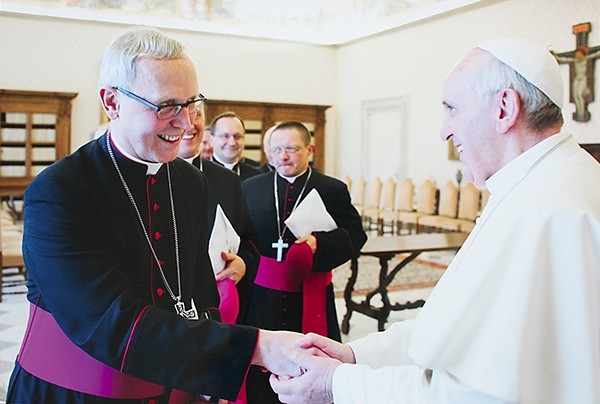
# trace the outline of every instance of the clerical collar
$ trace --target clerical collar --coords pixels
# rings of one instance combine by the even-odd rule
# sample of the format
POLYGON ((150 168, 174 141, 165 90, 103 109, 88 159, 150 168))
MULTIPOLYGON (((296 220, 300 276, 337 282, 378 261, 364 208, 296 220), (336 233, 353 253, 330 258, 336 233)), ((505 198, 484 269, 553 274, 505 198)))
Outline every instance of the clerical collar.
POLYGON ((213 155, 212 159, 217 161, 220 164, 231 170, 234 170, 235 166, 239 163, 238 162, 234 163, 225 163, 218 159, 216 155, 213 155))
POLYGON ((282 175, 278 173, 278 175, 282 178, 286 180, 290 183, 294 183, 296 179, 300 177, 306 173, 308 169, 308 168, 300 174, 296 176, 291 177, 287 177, 282 175))
POLYGON ((547 138, 538 143, 515 158, 488 179, 485 184, 491 195, 495 195, 497 197, 501 197, 513 187, 516 179, 524 178, 538 163, 556 148, 561 147, 559 146, 573 136, 565 133, 558 133, 547 138))
POLYGON ((108 141, 112 141, 115 147, 119 152, 121 154, 130 160, 131 160, 140 164, 146 165, 147 169, 146 175, 155 175, 159 171, 163 164, 159 162, 147 162, 133 156, 127 152, 125 150, 109 132, 109 137, 108 141))
POLYGON ((187 158, 182 158, 186 161, 191 164, 193 164, 193 160, 198 157, 199 157, 199 153, 191 157, 187 158))

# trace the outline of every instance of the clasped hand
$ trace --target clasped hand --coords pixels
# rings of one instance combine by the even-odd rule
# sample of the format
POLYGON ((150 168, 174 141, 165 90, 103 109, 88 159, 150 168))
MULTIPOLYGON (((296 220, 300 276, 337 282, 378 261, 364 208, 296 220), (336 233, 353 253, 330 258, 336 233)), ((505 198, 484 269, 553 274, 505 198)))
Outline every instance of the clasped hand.
POLYGON ((354 354, 350 347, 316 334, 310 333, 298 340, 298 349, 286 348, 283 352, 285 358, 300 370, 300 375, 279 374, 273 373, 270 378, 271 387, 279 396, 279 400, 285 403, 329 403, 333 402, 332 382, 334 373, 337 367, 343 363, 355 363, 354 354))

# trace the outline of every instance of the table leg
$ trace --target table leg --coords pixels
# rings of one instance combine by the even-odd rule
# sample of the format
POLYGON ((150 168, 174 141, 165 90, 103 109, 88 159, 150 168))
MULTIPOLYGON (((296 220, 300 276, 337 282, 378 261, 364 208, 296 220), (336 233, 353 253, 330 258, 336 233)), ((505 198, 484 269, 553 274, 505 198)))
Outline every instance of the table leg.
POLYGON ((348 334, 350 326, 349 322, 352 315, 354 308, 355 303, 352 299, 352 294, 357 277, 358 269, 358 257, 356 257, 351 260, 351 267, 350 265, 351 273, 349 279, 344 291, 344 298, 346 305, 347 311, 343 319, 341 326, 341 330, 343 334, 348 334))

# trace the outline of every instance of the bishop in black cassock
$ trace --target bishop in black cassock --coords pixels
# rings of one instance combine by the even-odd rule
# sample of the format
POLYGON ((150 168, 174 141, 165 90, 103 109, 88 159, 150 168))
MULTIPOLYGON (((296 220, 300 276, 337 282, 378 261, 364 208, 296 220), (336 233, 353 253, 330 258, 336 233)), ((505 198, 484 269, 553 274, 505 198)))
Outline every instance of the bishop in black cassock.
MULTIPOLYGON (((23 251, 29 278, 27 298, 33 307, 51 315, 71 342, 86 355, 116 370, 166 388, 164 393, 154 398, 160 402, 167 402, 171 388, 193 393, 234 400, 248 368, 257 338, 257 329, 225 325, 207 318, 219 319, 218 308, 219 299, 208 255, 207 186, 204 176, 187 162, 177 159, 160 167, 156 173, 147 173, 151 166, 128 158, 111 142, 114 155, 139 211, 144 230, 109 155, 108 148, 109 136, 105 135, 82 147, 71 155, 47 168, 32 181, 25 194, 25 217, 23 251), (189 320, 177 315, 167 285, 176 296, 180 290, 185 310, 190 311, 194 302, 199 320, 189 320), (158 264, 150 251, 147 236, 165 273, 166 283, 162 278, 158 264), (170 172, 172 202, 169 196, 167 165, 170 172), (177 273, 177 258, 180 266, 180 282, 177 273), (172 216, 171 203, 174 203, 175 222, 172 216)), ((11 378, 8 394, 9 402, 52 402, 61 403, 84 402, 113 402, 110 398, 101 399, 51 382, 54 376, 66 372, 74 380, 81 371, 77 362, 69 365, 67 359, 48 361, 38 358, 42 366, 53 365, 54 369, 36 377, 20 365, 28 353, 30 340, 25 340, 11 378)), ((119 402, 143 402, 133 399, 119 402)))
MULTIPOLYGON (((307 183, 310 170, 307 170, 292 183, 278 175, 276 171, 251 178, 242 183, 253 225, 258 233, 258 243, 261 256, 275 258, 278 250, 271 245, 278 240, 277 218, 274 195, 274 176, 277 176, 280 216, 282 223, 290 215, 299 196, 305 197, 311 190, 316 189, 320 195, 328 212, 336 222, 338 228, 333 231, 312 233, 316 238, 318 246, 313 258, 313 265, 310 270, 314 273, 327 273, 357 255, 366 241, 366 235, 362 228, 360 216, 352 204, 347 188, 343 182, 313 170, 307 183), (302 193, 305 183, 307 188, 302 193)), ((255 284, 251 292, 248 308, 243 324, 253 325, 264 329, 302 331, 303 297, 302 292, 285 292, 268 288, 255 284)), ((258 369, 252 366, 247 381, 247 387, 249 403, 266 402, 278 402, 277 397, 271 390, 268 383, 268 374, 263 373, 258 369)), ((341 337, 335 308, 333 287, 330 283, 326 288, 326 305, 327 337, 340 341, 341 337)), ((284 230, 283 241, 291 246, 297 238, 288 230, 284 230)), ((284 260, 289 249, 284 249, 283 254, 284 260)))

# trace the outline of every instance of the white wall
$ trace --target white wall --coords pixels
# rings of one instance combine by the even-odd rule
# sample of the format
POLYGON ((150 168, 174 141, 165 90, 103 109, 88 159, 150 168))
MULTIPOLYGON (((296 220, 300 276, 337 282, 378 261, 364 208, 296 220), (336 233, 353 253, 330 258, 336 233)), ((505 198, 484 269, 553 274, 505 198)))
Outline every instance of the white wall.
MULTIPOLYGON (((7 13, 0 15, 0 88, 25 90, 75 92, 79 94, 73 101, 72 136, 71 149, 76 149, 89 139, 89 133, 99 124, 101 108, 97 94, 98 65, 102 55, 109 42, 126 28, 122 25, 26 16, 7 13)), ((195 33, 187 31, 163 31, 183 43, 194 60, 203 94, 212 99, 328 105, 334 105, 335 97, 336 52, 333 48, 278 41, 250 39, 195 33)), ((333 167, 333 155, 328 163, 333 167)), ((326 128, 327 132, 333 133, 333 129, 326 128)), ((329 124, 334 125, 332 117, 329 124)))
MULTIPOLYGON (((400 99, 407 103, 407 115, 399 126, 406 128, 406 138, 400 143, 405 149, 407 160, 397 165, 416 181, 430 176, 439 183, 454 178, 462 163, 447 160, 447 145, 438 139, 441 116, 440 96, 444 77, 454 64, 470 49, 482 41, 504 35, 525 36, 551 45, 554 50, 561 52, 575 49, 575 38, 571 31, 572 25, 587 21, 592 23, 589 45, 600 45, 600 8, 597 0, 491 0, 465 11, 433 19, 337 48, 331 48, 277 41, 238 38, 180 31, 165 31, 187 46, 199 73, 200 87, 208 98, 331 105, 327 113, 326 140, 326 172, 340 178, 346 175, 358 176, 366 165, 362 139, 364 128, 361 104, 372 105, 380 100, 400 99)), ((96 88, 99 60, 108 43, 124 29, 122 25, 33 17, 5 13, 0 15, 0 88, 30 90, 76 92, 80 95, 73 101, 72 150, 86 141, 91 130, 99 123, 100 109, 96 88)), ((596 101, 588 107, 593 116, 589 123, 572 122, 573 104, 565 103, 565 130, 572 132, 580 143, 600 143, 600 62, 597 62, 595 85, 596 101)), ((398 150, 390 150, 381 159, 398 159, 398 150)), ((563 66, 564 78, 568 79, 568 66, 563 66)), ((380 144, 370 150, 384 150, 380 144)), ((378 142, 377 135, 368 142, 378 142)))
MULTIPOLYGON (((589 39, 589 46, 600 45, 600 8, 598 0, 503 0, 485 4, 460 13, 435 19, 341 47, 338 56, 338 91, 337 120, 338 138, 336 174, 341 177, 346 175, 359 176, 365 172, 365 150, 358 147, 361 143, 361 102, 397 97, 408 97, 410 115, 407 123, 408 151, 407 175, 419 182, 426 177, 433 177, 439 185, 455 176, 457 169, 462 167, 461 163, 447 160, 448 148, 439 138, 442 111, 440 99, 443 81, 447 73, 469 49, 486 40, 507 35, 528 37, 543 44, 549 44, 557 53, 575 49, 575 37, 571 32, 573 24, 589 21, 593 24, 589 39)), ((588 106, 593 118, 589 123, 576 123, 571 118, 574 106, 568 102, 568 92, 565 91, 565 130, 571 132, 580 143, 600 143, 600 63, 596 63, 595 86, 596 101, 588 106)), ((398 150, 389 150, 381 159, 397 159, 399 154, 398 150)), ((568 67, 563 64, 564 80, 568 83, 568 67)), ((369 142, 379 142, 377 136, 372 136, 369 142)))

